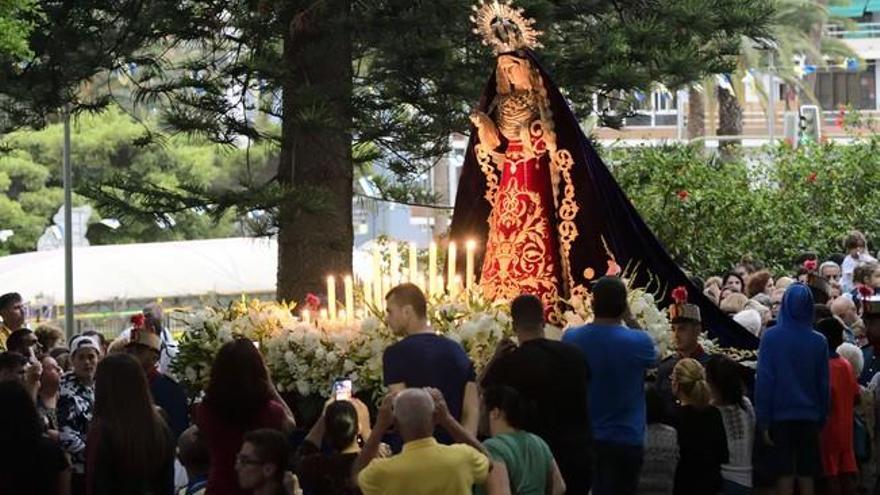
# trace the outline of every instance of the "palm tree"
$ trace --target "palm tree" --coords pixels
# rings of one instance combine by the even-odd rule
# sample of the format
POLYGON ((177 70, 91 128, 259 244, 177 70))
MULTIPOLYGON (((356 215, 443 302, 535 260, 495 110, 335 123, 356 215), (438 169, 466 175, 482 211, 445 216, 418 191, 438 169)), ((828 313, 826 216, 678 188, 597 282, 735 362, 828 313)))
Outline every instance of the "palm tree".
MULTIPOLYGON (((794 88, 807 99, 815 102, 815 77, 802 78, 795 69, 795 59, 800 56, 809 63, 823 65, 825 58, 838 59, 856 56, 842 40, 822 35, 830 21, 845 24, 849 21, 832 17, 827 9, 827 0, 776 0, 773 18, 770 24, 772 43, 762 40, 742 39, 741 51, 736 71, 728 77, 734 92, 719 86, 716 89, 718 104, 719 124, 717 135, 738 135, 742 133, 742 103, 744 94, 742 81, 749 69, 765 71, 770 67, 774 75, 794 88), (771 64, 771 54, 776 63, 771 64)), ((767 104, 768 98, 763 85, 757 85, 759 95, 769 116, 774 114, 767 104)), ((698 108, 703 100, 702 96, 697 96, 692 89, 690 102, 698 101, 698 108)), ((711 85, 704 83, 704 88, 711 85)))

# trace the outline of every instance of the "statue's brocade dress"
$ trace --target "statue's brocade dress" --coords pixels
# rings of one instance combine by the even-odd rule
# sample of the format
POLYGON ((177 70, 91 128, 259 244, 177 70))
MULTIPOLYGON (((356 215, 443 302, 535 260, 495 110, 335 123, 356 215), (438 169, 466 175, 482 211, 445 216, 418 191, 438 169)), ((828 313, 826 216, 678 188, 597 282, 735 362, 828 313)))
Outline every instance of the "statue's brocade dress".
POLYGON ((503 153, 477 150, 483 170, 489 180, 488 198, 493 206, 489 222, 489 230, 480 283, 484 296, 490 300, 501 299, 509 301, 521 294, 528 293, 538 296, 545 305, 545 317, 552 321, 557 300, 562 288, 560 274, 559 253, 554 216, 554 205, 550 169, 550 158, 545 140, 545 133, 535 106, 533 94, 524 93, 500 98, 494 119, 501 134, 504 138, 503 153))

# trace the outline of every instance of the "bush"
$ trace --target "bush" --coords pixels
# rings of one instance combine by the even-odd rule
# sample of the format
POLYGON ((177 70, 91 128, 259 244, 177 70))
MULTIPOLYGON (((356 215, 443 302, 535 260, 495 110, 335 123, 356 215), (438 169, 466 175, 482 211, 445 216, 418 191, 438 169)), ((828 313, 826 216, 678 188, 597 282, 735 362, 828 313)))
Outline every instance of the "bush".
POLYGON ((706 276, 728 270, 746 254, 777 273, 790 272, 798 254, 809 251, 825 256, 842 251, 842 239, 852 228, 864 231, 872 247, 871 240, 880 241, 880 138, 873 138, 847 145, 828 143, 811 145, 794 149, 786 145, 764 149, 757 153, 743 154, 723 162, 715 154, 708 154, 700 147, 676 145, 604 151, 613 172, 633 203, 677 262, 695 274, 706 276))

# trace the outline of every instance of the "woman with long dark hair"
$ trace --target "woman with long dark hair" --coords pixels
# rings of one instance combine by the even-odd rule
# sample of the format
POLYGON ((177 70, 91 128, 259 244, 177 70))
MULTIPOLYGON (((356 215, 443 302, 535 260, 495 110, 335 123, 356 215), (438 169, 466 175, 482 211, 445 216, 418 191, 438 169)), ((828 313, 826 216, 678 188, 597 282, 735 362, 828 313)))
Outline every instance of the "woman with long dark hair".
POLYGON ((69 462, 60 446, 43 435, 43 424, 32 398, 23 385, 16 381, 0 381, 0 436, 3 440, 3 446, 0 450, 0 493, 22 495, 69 495, 71 475, 69 462))
POLYGON ((173 472, 174 447, 171 431, 158 410, 154 406, 145 374, 139 363, 127 354, 115 354, 105 358, 98 365, 95 381, 96 392, 94 413, 87 440, 87 467, 86 472, 89 495, 119 494, 123 493, 131 495, 173 493, 173 472))
POLYGON ((241 446, 244 433, 257 428, 271 428, 286 431, 295 426, 293 414, 278 394, 270 379, 268 371, 261 355, 250 340, 238 338, 221 347, 212 365, 210 379, 203 401, 195 407, 195 421, 207 443, 211 458, 208 486, 208 493, 219 495, 244 493, 238 486, 235 469, 235 458, 241 446))
POLYGON ((742 381, 741 366, 731 359, 723 355, 712 356, 706 366, 706 376, 712 395, 712 403, 721 413, 727 441, 729 460, 721 468, 723 483, 723 494, 728 495, 750 493, 752 486, 752 456, 755 426, 755 414, 752 404, 745 395, 745 388, 742 381))

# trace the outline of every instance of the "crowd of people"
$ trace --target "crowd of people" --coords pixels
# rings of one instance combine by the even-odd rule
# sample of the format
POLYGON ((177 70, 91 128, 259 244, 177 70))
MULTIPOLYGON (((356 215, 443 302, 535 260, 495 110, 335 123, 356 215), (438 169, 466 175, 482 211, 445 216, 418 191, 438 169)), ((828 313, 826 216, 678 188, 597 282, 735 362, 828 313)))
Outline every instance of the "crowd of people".
POLYGON ((878 493, 876 443, 880 361, 873 358, 880 337, 880 267, 866 253, 864 236, 854 233, 847 238, 844 259, 821 260, 806 254, 789 280, 741 263, 727 276, 706 280, 703 293, 761 339, 757 363, 739 362, 724 354, 710 354, 699 343, 704 326, 698 306, 679 297, 670 308, 674 353, 661 357, 648 333, 635 328, 628 307, 628 290, 621 278, 603 277, 592 285, 593 322, 564 332, 561 342, 544 337, 545 307, 535 296, 521 295, 510 303, 515 340, 504 340, 479 375, 460 344, 436 334, 428 324, 426 296, 413 284, 400 284, 387 294, 387 324, 401 339, 383 351, 383 369, 387 393, 374 411, 357 397, 332 397, 308 432, 297 428, 294 413, 276 389, 257 346, 241 337, 223 345, 214 359, 205 393, 193 404, 167 370, 177 345, 162 324, 161 308, 153 304, 131 319, 131 327, 110 343, 94 331, 77 335, 68 342, 56 327, 25 328, 21 296, 13 293, 0 296, 0 434, 6 440, 0 452, 0 494, 317 494, 659 494, 698 495, 766 493, 833 494, 878 493))

